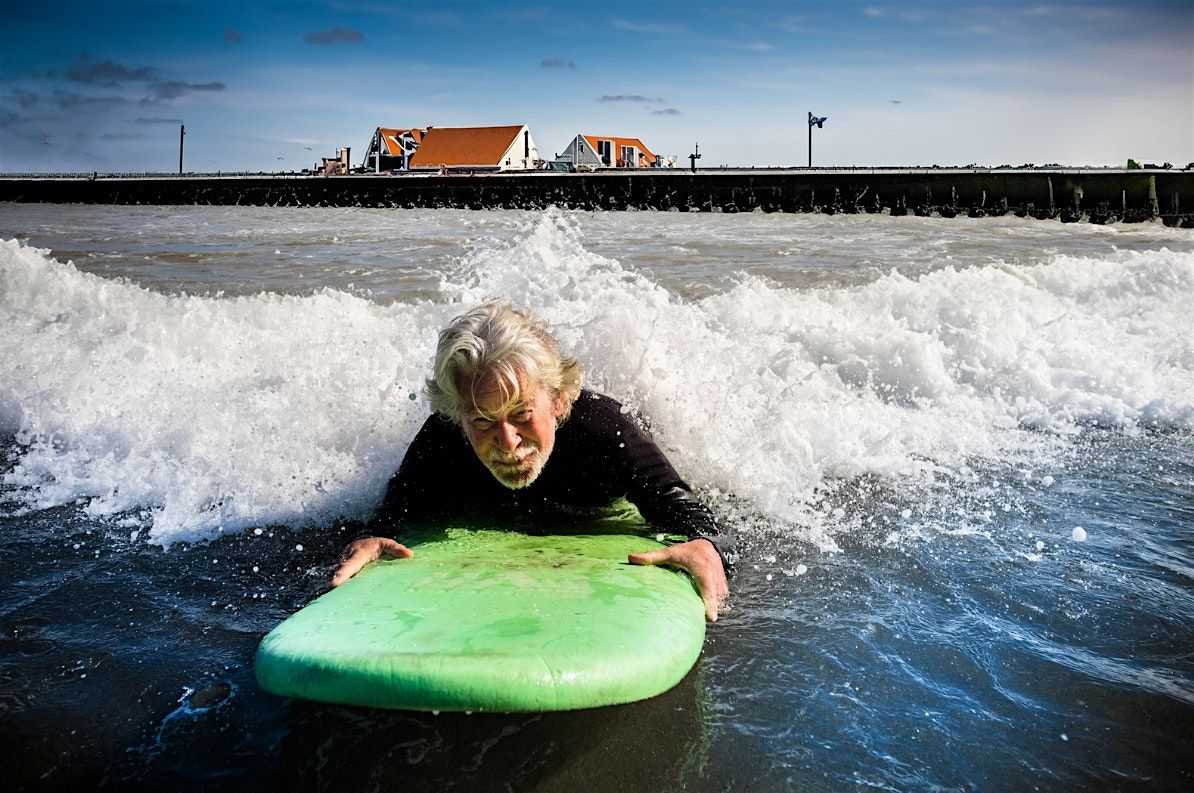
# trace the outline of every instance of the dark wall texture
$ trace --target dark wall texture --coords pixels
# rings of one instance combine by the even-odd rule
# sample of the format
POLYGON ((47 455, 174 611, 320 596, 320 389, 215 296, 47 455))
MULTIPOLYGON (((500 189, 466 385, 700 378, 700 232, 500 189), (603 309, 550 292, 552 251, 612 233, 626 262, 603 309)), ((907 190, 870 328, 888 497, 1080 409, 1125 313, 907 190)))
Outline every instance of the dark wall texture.
POLYGON ((222 176, 51 178, 0 178, 0 201, 70 203, 182 205, 187 204, 423 208, 543 208, 551 205, 584 210, 651 209, 665 211, 885 213, 951 217, 1011 214, 1064 221, 1129 222, 1160 218, 1168 225, 1194 227, 1194 171, 877 171, 805 172, 731 171, 689 172, 676 170, 573 174, 544 172, 511 174, 304 176, 222 176))

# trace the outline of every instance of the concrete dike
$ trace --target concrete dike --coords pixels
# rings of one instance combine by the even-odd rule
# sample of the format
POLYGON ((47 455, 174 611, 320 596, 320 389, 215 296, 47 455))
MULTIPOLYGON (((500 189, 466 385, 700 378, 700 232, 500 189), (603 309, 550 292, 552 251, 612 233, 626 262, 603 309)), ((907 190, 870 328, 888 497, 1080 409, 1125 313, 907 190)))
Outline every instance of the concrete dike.
POLYGON ((580 210, 641 210, 711 212, 769 212, 880 213, 944 217, 1014 215, 1074 222, 1135 222, 1159 218, 1168 225, 1194 229, 1194 170, 1022 169, 838 169, 814 170, 728 169, 689 171, 677 169, 559 173, 545 172, 427 175, 188 175, 180 176, 92 175, 0 177, 0 201, 99 204, 304 206, 405 208, 536 209, 552 205, 580 210))

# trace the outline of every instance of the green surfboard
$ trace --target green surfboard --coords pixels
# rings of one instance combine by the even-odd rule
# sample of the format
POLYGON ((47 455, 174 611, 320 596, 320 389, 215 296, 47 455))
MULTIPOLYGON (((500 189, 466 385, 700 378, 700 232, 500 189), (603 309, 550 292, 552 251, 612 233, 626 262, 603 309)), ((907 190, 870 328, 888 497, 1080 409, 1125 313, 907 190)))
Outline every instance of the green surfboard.
POLYGON ((404 543, 416 553, 414 559, 380 560, 294 614, 263 638, 254 666, 260 686, 275 694, 332 703, 411 710, 512 712, 570 710, 631 702, 657 695, 677 684, 697 661, 705 635, 704 608, 693 585, 686 575, 666 568, 629 565, 625 555, 662 547, 660 543, 631 534, 603 534, 533 536, 505 530, 450 529, 404 543))

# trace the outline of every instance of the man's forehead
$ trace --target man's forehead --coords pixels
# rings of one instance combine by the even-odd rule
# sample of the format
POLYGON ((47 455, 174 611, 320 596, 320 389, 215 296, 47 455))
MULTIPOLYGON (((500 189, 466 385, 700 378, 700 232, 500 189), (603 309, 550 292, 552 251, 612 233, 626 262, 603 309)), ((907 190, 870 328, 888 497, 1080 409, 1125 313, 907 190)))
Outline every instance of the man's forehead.
POLYGON ((464 383, 461 392, 464 404, 470 409, 480 406, 490 408, 504 406, 508 402, 515 404, 522 404, 533 401, 539 389, 537 383, 521 370, 515 370, 515 383, 509 378, 493 371, 484 372, 464 383))

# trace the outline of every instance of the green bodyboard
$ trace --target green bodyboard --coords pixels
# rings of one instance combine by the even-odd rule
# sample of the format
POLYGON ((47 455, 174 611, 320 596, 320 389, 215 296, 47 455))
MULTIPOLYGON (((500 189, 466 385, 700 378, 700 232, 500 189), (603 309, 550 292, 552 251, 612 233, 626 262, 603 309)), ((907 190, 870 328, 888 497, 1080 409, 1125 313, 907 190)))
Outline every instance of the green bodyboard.
POLYGON ((652 697, 676 685, 697 661, 705 635, 704 607, 691 581, 683 574, 666 568, 629 565, 626 554, 664 547, 659 543, 633 534, 532 536, 511 531, 450 529, 422 541, 407 542, 415 558, 377 561, 284 621, 261 641, 254 666, 260 686, 275 694, 332 703, 413 710, 518 712, 568 710, 624 703, 652 697))

